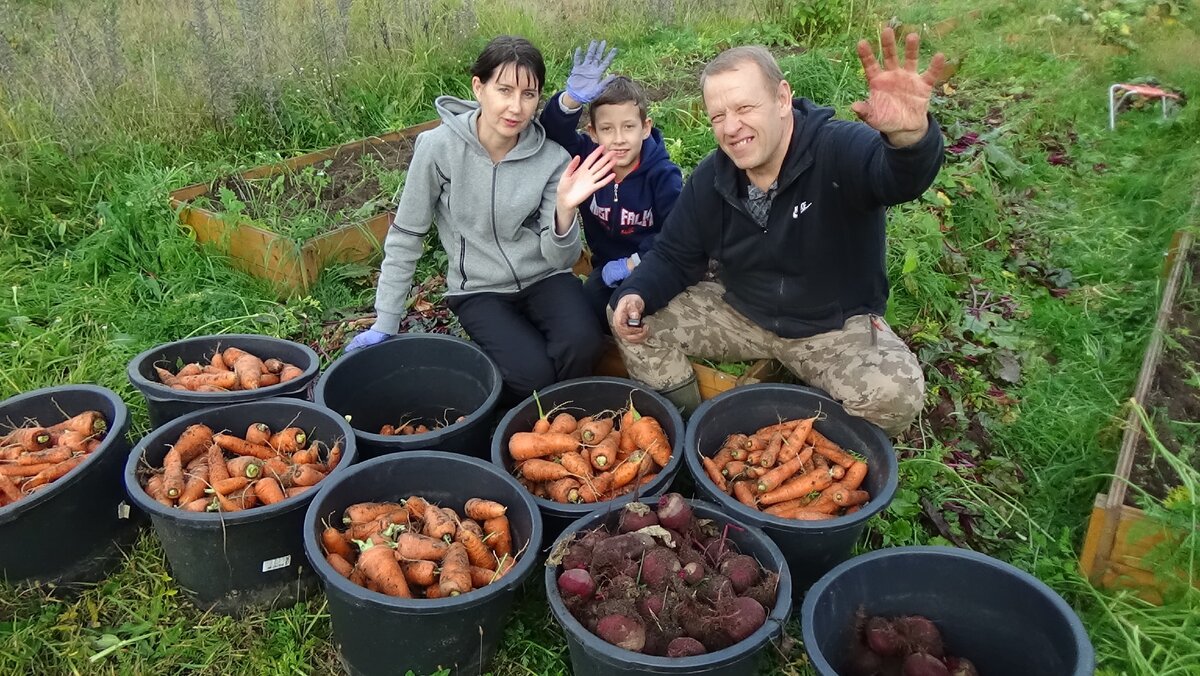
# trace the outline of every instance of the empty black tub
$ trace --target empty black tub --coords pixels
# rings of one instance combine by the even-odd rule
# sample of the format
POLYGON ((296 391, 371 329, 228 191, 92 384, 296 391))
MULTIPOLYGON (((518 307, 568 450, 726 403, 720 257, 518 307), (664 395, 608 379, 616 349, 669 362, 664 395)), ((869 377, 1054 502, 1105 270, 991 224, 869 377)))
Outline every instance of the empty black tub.
POLYGON ((596 511, 611 511, 637 497, 656 496, 666 491, 683 465, 682 457, 684 423, 677 409, 657 392, 631 380, 611 377, 586 377, 561 382, 537 393, 537 401, 531 396, 504 416, 493 435, 491 453, 492 462, 511 474, 514 464, 508 452, 508 441, 514 433, 531 431, 539 416, 538 400, 545 412, 557 407, 578 417, 605 411, 614 411, 627 407, 631 399, 639 414, 653 417, 660 423, 672 445, 672 458, 654 480, 632 493, 604 502, 574 504, 557 502, 534 496, 534 500, 542 514, 546 529, 546 540, 550 541, 579 518, 596 511))
POLYGON ((413 451, 370 459, 329 480, 309 507, 304 523, 304 547, 324 585, 332 621, 333 639, 344 667, 352 675, 402 674, 409 670, 417 674, 431 674, 445 667, 460 675, 484 673, 498 649, 518 587, 533 570, 542 535, 542 523, 536 508, 526 491, 513 479, 489 463, 460 454, 432 451, 413 451), (416 494, 431 503, 461 512, 467 499, 475 497, 493 500, 505 505, 517 559, 512 569, 502 578, 484 587, 456 597, 437 599, 403 599, 375 592, 349 581, 328 564, 319 537, 327 524, 340 524, 343 511, 352 504, 371 501, 398 501, 416 494))
POLYGON ((200 607, 226 614, 237 614, 245 610, 287 606, 303 598, 317 586, 303 555, 303 527, 305 510, 322 484, 336 478, 356 459, 357 452, 352 430, 337 414, 317 405, 296 399, 273 399, 204 410, 172 420, 140 441, 130 454, 125 467, 125 487, 133 501, 150 515, 154 530, 164 549, 174 577, 200 607), (216 431, 229 430, 240 437, 252 423, 263 422, 276 431, 292 426, 304 428, 309 438, 328 446, 341 442, 344 455, 336 468, 316 487, 278 503, 230 513, 189 511, 163 505, 151 498, 139 483, 138 471, 142 466, 159 468, 167 451, 189 425, 202 423, 216 431))
POLYGON ((62 584, 99 581, 122 560, 121 548, 136 539, 137 527, 126 501, 120 474, 130 447, 127 435, 129 420, 128 408, 115 392, 93 385, 65 385, 23 393, 0 403, 0 428, 5 432, 32 419, 45 428, 90 409, 102 413, 107 427, 102 443, 80 465, 58 480, 16 502, 0 508, 0 576, 12 584, 27 582, 62 584))
POLYGON ((942 634, 946 654, 971 660, 982 676, 1092 676, 1095 668, 1094 651, 1082 623, 1065 601, 1038 579, 1006 563, 969 550, 931 546, 889 548, 859 556, 837 566, 811 587, 803 603, 801 619, 804 646, 820 676, 847 675, 855 633, 855 616, 860 608, 869 616, 923 615, 934 622, 942 634))
POLYGON ((719 504, 739 520, 762 528, 780 547, 787 558, 793 579, 793 590, 798 601, 809 586, 834 566, 849 557, 868 520, 886 508, 893 498, 897 488, 898 466, 893 447, 879 428, 863 419, 851 415, 831 399, 803 386, 780 384, 758 384, 734 388, 702 404, 690 418, 685 445, 687 465, 695 481, 698 495, 719 504), (825 416, 813 427, 839 445, 864 457, 870 468, 863 486, 871 495, 870 501, 854 514, 820 521, 800 521, 778 517, 747 507, 715 486, 704 471, 700 456, 713 456, 730 433, 748 433, 781 420, 812 417, 819 412, 825 416))
POLYGON ((319 358, 313 350, 302 344, 267 336, 248 334, 229 334, 197 337, 164 344, 141 353, 127 364, 127 375, 130 381, 141 393, 146 401, 152 427, 157 428, 172 419, 202 409, 278 397, 306 398, 309 387, 319 373, 319 358), (197 362, 208 364, 216 350, 235 346, 262 359, 276 358, 302 369, 302 375, 287 382, 252 390, 221 392, 196 392, 173 389, 161 383, 154 370, 155 364, 174 372, 182 364, 197 362))
POLYGON ((364 459, 398 451, 429 449, 460 453, 486 459, 492 414, 501 393, 502 379, 495 362, 475 344, 455 337, 437 334, 404 334, 341 357, 328 368, 319 380, 314 392, 314 400, 347 417, 355 430, 364 459), (417 435, 386 436, 379 433, 385 424, 397 425, 406 420, 421 421, 433 431, 417 435))

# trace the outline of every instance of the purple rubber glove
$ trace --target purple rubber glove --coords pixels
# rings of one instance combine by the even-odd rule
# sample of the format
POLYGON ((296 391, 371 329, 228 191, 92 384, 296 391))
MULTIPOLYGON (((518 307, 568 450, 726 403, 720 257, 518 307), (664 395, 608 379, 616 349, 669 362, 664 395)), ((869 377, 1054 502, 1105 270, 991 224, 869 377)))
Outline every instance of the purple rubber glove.
POLYGON ((614 287, 629 276, 630 272, 627 258, 621 258, 609 262, 605 264, 601 271, 602 279, 607 287, 614 287))
POLYGON ((613 77, 604 78, 604 73, 615 57, 617 50, 613 47, 605 56, 606 41, 597 42, 592 40, 585 55, 581 55, 581 49, 575 48, 573 66, 566 83, 566 91, 569 96, 580 104, 587 104, 600 95, 613 77))
POLYGON ((370 329, 360 333, 351 340, 345 347, 344 351, 348 353, 361 348, 375 345, 393 336, 392 335, 374 329, 370 329))

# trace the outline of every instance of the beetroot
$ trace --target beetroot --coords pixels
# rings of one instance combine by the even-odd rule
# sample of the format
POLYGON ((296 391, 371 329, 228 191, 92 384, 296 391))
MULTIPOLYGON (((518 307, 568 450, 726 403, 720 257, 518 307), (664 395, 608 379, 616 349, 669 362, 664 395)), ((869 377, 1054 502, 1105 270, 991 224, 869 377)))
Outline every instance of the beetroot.
POLYGON ((573 569, 586 569, 590 567, 593 551, 592 546, 581 543, 575 543, 569 548, 567 553, 564 557, 562 563, 563 568, 568 570, 573 569))
POLYGON ((704 577, 705 573, 705 569, 703 565, 696 562, 685 564, 677 575, 688 585, 694 585, 700 582, 704 577))
POLYGON ((693 515, 692 509, 681 495, 677 493, 667 493, 660 497, 658 503, 658 521, 663 527, 680 532, 685 532, 691 528, 693 515))
POLYGON ((893 625, 898 633, 905 639, 911 651, 927 653, 937 658, 944 657, 943 641, 940 632, 932 621, 922 616, 905 616, 894 620, 893 625))
POLYGON ((726 576, 731 582, 734 589, 738 594, 742 594, 759 581, 761 567, 756 559, 748 555, 740 554, 724 560, 720 567, 720 573, 726 576))
POLYGON ((570 569, 560 574, 557 581, 560 592, 563 596, 577 596, 590 599, 596 590, 596 585, 590 573, 584 569, 570 569))
POLYGON ((678 558, 671 550, 664 547, 656 547, 647 551, 642 561, 640 581, 651 589, 660 589, 666 587, 677 574, 681 568, 678 558))
POLYGON ((666 605, 666 599, 664 594, 656 594, 655 595, 645 596, 639 599, 637 603, 639 614, 647 619, 652 621, 662 616, 666 605))
POLYGON ((865 644, 859 641, 851 648, 848 662, 845 671, 848 676, 878 676, 884 668, 884 658, 871 651, 865 644))
POLYGON ((725 599, 731 598, 735 595, 732 584, 726 576, 719 574, 715 574, 707 577, 697 586, 697 593, 699 597, 714 604, 725 599))
POLYGON ((635 652, 641 652, 645 645, 646 639, 646 633, 645 628, 641 621, 628 616, 618 615, 608 615, 598 620, 596 632, 602 639, 621 648, 635 652))
POLYGON ((768 610, 773 609, 778 599, 778 575, 769 571, 763 571, 760 582, 747 590, 744 595, 753 598, 768 610))
POLYGON ((956 657, 947 657, 945 660, 947 667, 950 671, 951 676, 979 676, 979 673, 974 664, 968 659, 956 657))
POLYGON ((902 655, 905 650, 905 641, 890 621, 882 617, 871 617, 866 621, 865 634, 866 643, 871 650, 878 655, 886 657, 902 655))
POLYGON ((604 569, 621 568, 626 561, 638 559, 644 551, 655 545, 653 538, 643 533, 627 533, 608 538, 596 544, 593 550, 592 565, 592 572, 596 573, 596 569, 604 569))
POLYGON ((724 632, 735 642, 739 642, 750 636, 766 622, 766 611, 756 600, 746 597, 736 597, 719 603, 719 611, 722 617, 724 632))
POLYGON ((682 657, 687 657, 705 654, 707 652, 702 643, 692 637, 682 636, 671 641, 667 647, 667 656, 675 658, 682 657))
POLYGON ((627 533, 636 531, 649 526, 658 525, 659 521, 657 515, 645 505, 641 503, 633 502, 625 505, 620 512, 618 529, 619 533, 627 533))
POLYGON ((903 665, 903 676, 951 676, 949 670, 941 660, 927 653, 921 652, 915 652, 906 658, 903 665))

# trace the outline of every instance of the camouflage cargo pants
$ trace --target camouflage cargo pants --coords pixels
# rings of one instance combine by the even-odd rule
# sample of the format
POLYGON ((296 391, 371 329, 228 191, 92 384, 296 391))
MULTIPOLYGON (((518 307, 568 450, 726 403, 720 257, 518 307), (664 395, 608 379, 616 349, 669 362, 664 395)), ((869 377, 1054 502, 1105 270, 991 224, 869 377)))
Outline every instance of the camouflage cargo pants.
POLYGON ((925 381, 917 358, 880 316, 862 315, 847 318, 843 329, 799 339, 785 339, 755 324, 723 301, 724 287, 716 282, 699 282, 674 298, 666 307, 645 318, 650 335, 641 345, 617 341, 629 376, 663 392, 679 386, 694 376, 688 355, 725 362, 774 357, 805 383, 826 390, 852 414, 869 419, 892 437, 905 429, 915 418, 924 404, 925 381))

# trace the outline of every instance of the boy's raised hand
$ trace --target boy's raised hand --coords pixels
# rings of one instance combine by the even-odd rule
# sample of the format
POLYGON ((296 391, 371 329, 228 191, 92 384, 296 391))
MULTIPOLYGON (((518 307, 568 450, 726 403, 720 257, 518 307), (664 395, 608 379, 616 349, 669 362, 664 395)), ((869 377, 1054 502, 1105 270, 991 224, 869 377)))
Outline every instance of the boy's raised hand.
POLYGON ((597 98, 614 76, 604 77, 605 72, 615 57, 618 49, 612 48, 605 55, 606 41, 597 42, 592 39, 585 54, 581 54, 580 48, 575 49, 572 69, 566 83, 566 94, 579 104, 586 104, 597 98))

